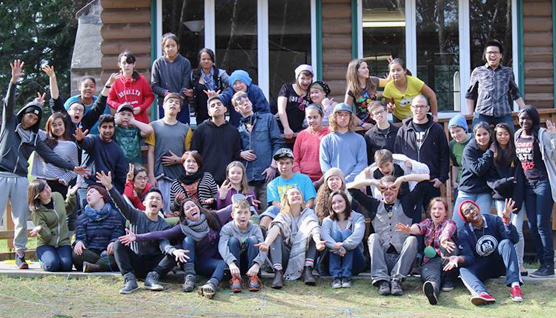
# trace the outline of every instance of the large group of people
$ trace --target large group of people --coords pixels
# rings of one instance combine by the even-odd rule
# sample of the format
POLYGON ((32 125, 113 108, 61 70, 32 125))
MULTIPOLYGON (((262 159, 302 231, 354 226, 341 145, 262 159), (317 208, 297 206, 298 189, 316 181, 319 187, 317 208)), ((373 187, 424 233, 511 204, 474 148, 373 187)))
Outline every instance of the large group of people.
POLYGON ((215 54, 206 47, 199 52, 199 67, 192 71, 190 62, 180 54, 177 36, 168 33, 161 38, 163 55, 153 63, 150 84, 135 68, 135 56, 126 50, 118 58, 119 73, 111 75, 95 97, 96 81, 88 76, 81 80, 80 93, 64 102, 58 90, 54 68, 46 65, 43 70, 50 80, 50 106, 53 113, 40 130, 45 94, 40 94, 15 113, 16 91, 24 63, 16 59, 11 65, 11 79, 4 102, 0 141, 0 207, 10 201, 15 227, 16 266, 26 270, 27 221, 30 215, 34 225, 29 235, 37 237, 37 257, 45 271, 120 271, 124 278, 123 295, 138 290, 137 278, 143 278, 146 290, 164 290, 159 280, 178 265, 184 272, 183 292, 194 291, 199 274, 209 279, 197 288, 202 296, 213 298, 226 274, 233 292, 261 290, 261 270, 274 272, 271 288, 281 289, 286 281, 301 279, 308 285, 316 285, 315 273, 332 276, 331 288, 350 288, 353 276, 368 270, 379 295, 403 295, 405 278, 417 271, 423 281, 423 292, 431 304, 438 304, 440 291, 452 291, 459 276, 470 292, 473 305, 495 303, 484 284, 486 279, 505 275, 512 301, 523 301, 520 285, 525 271, 523 225, 525 213, 540 266, 531 277, 554 276, 554 252, 550 218, 556 193, 556 127, 548 120, 542 129, 538 110, 524 104, 510 69, 501 65, 502 45, 495 40, 485 44, 485 65, 474 69, 466 96, 473 119, 472 132, 462 114, 449 120, 450 143, 438 119, 438 104, 434 90, 408 71, 400 58, 390 58, 388 78, 371 77, 366 60, 352 60, 347 67, 345 100, 339 104, 331 100, 328 84, 316 80, 312 66, 304 64, 294 69, 294 83, 285 83, 279 93, 277 114, 271 114, 268 101, 246 71, 238 69, 229 75, 215 65, 215 54), (449 216, 452 203, 439 196, 448 179, 454 187, 454 214, 449 216), (509 95, 521 106, 518 131, 512 123, 509 95), (150 121, 148 112, 157 95, 160 119, 150 121), (195 108, 198 125, 194 129, 189 125, 190 105, 195 108), (35 180, 28 183, 28 160, 34 151, 31 173, 35 180))

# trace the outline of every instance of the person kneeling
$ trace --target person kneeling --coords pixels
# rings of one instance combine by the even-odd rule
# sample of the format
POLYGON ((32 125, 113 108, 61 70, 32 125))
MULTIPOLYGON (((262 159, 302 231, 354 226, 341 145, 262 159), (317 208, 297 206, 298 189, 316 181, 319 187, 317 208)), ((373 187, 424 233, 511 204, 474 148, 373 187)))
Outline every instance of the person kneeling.
POLYGON ((267 252, 270 248, 270 254, 275 274, 271 287, 277 289, 283 288, 283 279, 294 281, 303 276, 304 284, 311 285, 315 285, 316 281, 312 273, 317 254, 317 250, 322 251, 325 247, 325 241, 321 241, 321 229, 319 225, 317 216, 312 209, 305 207, 303 196, 300 190, 296 188, 290 188, 284 194, 281 199, 281 211, 271 223, 271 226, 265 241, 259 245, 261 252, 267 252), (284 272, 283 262, 287 261, 286 271, 284 272))
POLYGON ((466 223, 458 232, 458 241, 462 256, 450 256, 447 269, 463 265, 460 269, 460 276, 465 285, 472 294, 471 302, 475 305, 491 304, 496 301, 488 292, 483 281, 489 278, 497 278, 505 274, 507 286, 511 287, 510 294, 513 301, 518 302, 523 301, 520 285, 522 284, 516 250, 514 246, 519 240, 517 229, 510 222, 511 213, 517 210, 512 199, 506 199, 502 218, 496 215, 485 214, 481 215, 479 206, 471 200, 466 200, 461 203, 458 211, 461 217, 466 223))
POLYGON ((233 221, 228 223, 221 228, 218 247, 220 254, 229 267, 232 277, 230 284, 231 289, 234 293, 241 292, 242 288, 242 283, 241 274, 244 273, 249 277, 248 288, 251 291, 259 291, 261 287, 261 283, 259 277, 260 268, 267 258, 266 253, 258 250, 258 244, 264 241, 262 231, 259 226, 253 224, 249 221, 252 214, 251 207, 246 197, 241 194, 236 194, 232 196, 232 213, 233 221))

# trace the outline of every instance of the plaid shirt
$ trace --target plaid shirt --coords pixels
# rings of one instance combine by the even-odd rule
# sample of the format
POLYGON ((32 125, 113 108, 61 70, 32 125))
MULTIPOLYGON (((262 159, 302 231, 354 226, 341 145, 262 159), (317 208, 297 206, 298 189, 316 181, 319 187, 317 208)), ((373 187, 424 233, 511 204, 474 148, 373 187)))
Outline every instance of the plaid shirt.
MULTIPOLYGON (((418 223, 419 231, 420 229, 419 235, 425 235, 424 241, 426 246, 432 246, 435 248, 437 255, 442 255, 440 241, 440 236, 445 236, 452 239, 455 244, 456 224, 451 220, 446 218, 435 230, 434 222, 430 218, 418 223)), ((424 255, 423 265, 431 259, 424 255)))
POLYGON ((475 112, 487 116, 500 117, 511 114, 512 110, 507 95, 511 95, 512 99, 515 100, 522 97, 516 84, 514 78, 513 69, 509 67, 499 66, 494 70, 487 64, 476 68, 472 71, 469 87, 466 93, 466 99, 477 99, 475 112))

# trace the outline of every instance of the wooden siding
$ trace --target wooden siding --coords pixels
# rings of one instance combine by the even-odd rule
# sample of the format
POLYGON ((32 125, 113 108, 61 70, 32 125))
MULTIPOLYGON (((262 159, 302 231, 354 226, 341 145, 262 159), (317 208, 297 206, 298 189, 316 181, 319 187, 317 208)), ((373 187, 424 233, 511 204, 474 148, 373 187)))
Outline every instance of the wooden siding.
POLYGON ((524 0, 523 6, 524 54, 525 102, 539 108, 550 108, 554 107, 554 82, 553 75, 554 71, 553 58, 553 41, 552 18, 552 2, 549 0, 524 0))
POLYGON ((323 78, 329 85, 331 90, 331 94, 337 102, 343 101, 346 86, 345 77, 347 66, 352 56, 351 19, 357 17, 351 17, 351 0, 322 0, 322 46, 323 78))
POLYGON ((136 66, 137 70, 150 80, 151 57, 151 41, 150 0, 102 0, 101 5, 103 9, 101 16, 103 24, 101 31, 102 40, 101 51, 103 55, 101 62, 102 72, 101 77, 103 81, 107 79, 111 73, 118 71, 118 55, 125 50, 131 51, 137 57, 136 66))

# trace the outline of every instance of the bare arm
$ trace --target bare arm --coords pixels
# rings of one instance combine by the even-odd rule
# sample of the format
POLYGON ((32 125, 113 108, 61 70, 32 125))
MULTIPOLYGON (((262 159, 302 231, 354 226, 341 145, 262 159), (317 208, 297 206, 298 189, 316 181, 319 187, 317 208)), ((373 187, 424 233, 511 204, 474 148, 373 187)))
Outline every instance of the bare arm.
POLYGON ((153 132, 153 130, 152 126, 139 121, 134 118, 133 117, 130 121, 130 125, 132 125, 138 128, 141 132, 141 137, 145 138, 153 132))
POLYGON ((474 104, 474 100, 472 99, 466 99, 467 102, 468 114, 473 114, 475 105, 474 104))
POLYGON ((429 99, 431 107, 431 111, 433 116, 437 116, 438 114, 438 104, 435 92, 427 85, 425 83, 420 91, 429 99))

